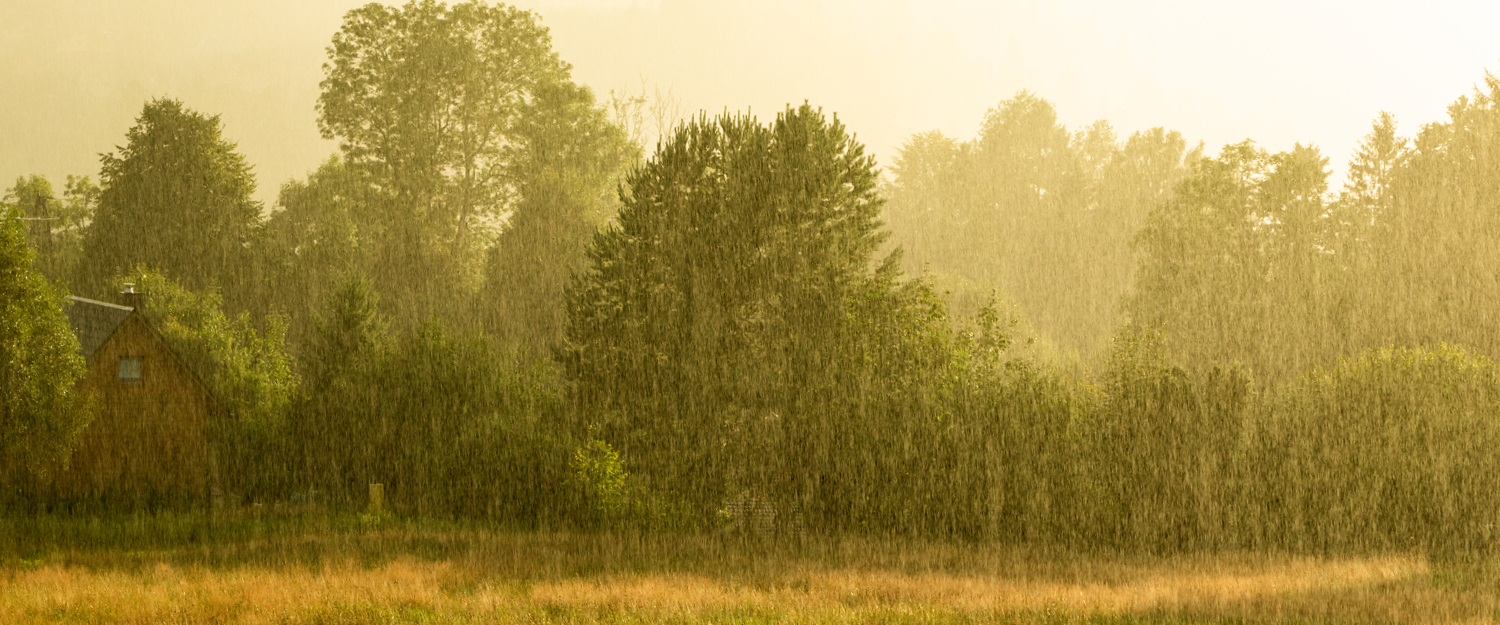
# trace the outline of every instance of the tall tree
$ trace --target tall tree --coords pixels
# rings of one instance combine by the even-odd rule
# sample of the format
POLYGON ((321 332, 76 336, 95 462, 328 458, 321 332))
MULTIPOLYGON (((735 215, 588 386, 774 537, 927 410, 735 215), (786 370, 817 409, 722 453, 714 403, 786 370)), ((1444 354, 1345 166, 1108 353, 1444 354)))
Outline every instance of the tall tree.
POLYGON ((29 222, 28 237, 37 254, 36 263, 38 270, 54 284, 69 285, 74 281, 82 253, 82 232, 93 216, 99 195, 99 188, 86 177, 67 176, 63 197, 57 198, 50 182, 43 177, 33 175, 17 179, 15 186, 7 191, 2 200, 21 212, 29 222))
POLYGON ((1373 227, 1387 218, 1397 171, 1409 142, 1396 134, 1396 121, 1391 113, 1382 111, 1373 124, 1371 132, 1362 139, 1349 165, 1345 183, 1338 202, 1333 208, 1342 228, 1340 249, 1352 250, 1367 242, 1373 227))
POLYGON ((378 245, 387 231, 378 213, 372 209, 368 181, 338 156, 333 156, 302 180, 291 180, 282 185, 278 200, 278 209, 269 216, 260 232, 255 249, 257 271, 261 278, 253 313, 262 315, 280 310, 290 315, 289 339, 293 345, 304 345, 313 340, 315 311, 325 308, 325 299, 339 282, 351 276, 375 276, 378 245))
POLYGON ((1350 357, 1364 349, 1389 345, 1391 302, 1381 302, 1397 286, 1384 283, 1392 276, 1388 271, 1390 259, 1381 259, 1380 248, 1392 241, 1393 207, 1398 179, 1408 154, 1409 141, 1397 135, 1394 115, 1382 111, 1373 123, 1371 132, 1363 138, 1348 166, 1345 183, 1337 199, 1328 206, 1332 237, 1328 244, 1334 270, 1327 277, 1333 300, 1329 318, 1341 346, 1338 351, 1350 357))
POLYGON ((506 342, 541 350, 560 344, 566 320, 564 290, 572 274, 586 268, 585 249, 594 232, 604 225, 619 208, 616 186, 623 169, 636 161, 638 148, 627 143, 621 130, 609 122, 587 88, 562 83, 539 90, 516 130, 511 179, 519 197, 513 214, 487 257, 485 283, 478 305, 486 326, 506 342))
POLYGON ((73 386, 86 373, 77 340, 63 314, 62 294, 51 286, 33 266, 34 255, 27 245, 26 232, 17 209, 0 210, 0 471, 22 471, 41 474, 69 456, 78 436, 92 417, 89 400, 73 386))
POLYGON ((908 270, 934 272, 940 284, 955 285, 950 300, 961 317, 976 313, 995 289, 1014 302, 1040 333, 1063 354, 1076 354, 1085 358, 1102 356, 1109 335, 1121 320, 1118 301, 1129 288, 1131 267, 1129 241, 1148 213, 1183 174, 1184 142, 1179 134, 1159 129, 1134 134, 1122 146, 1110 124, 1100 121, 1072 134, 1059 122, 1053 105, 1024 90, 987 113, 977 140, 961 143, 933 132, 911 137, 896 158, 888 212, 894 241, 908 252, 908 270))
POLYGON ((1172 358, 1195 367, 1234 360, 1276 380, 1313 364, 1333 364, 1340 354, 1328 329, 1331 300, 1328 286, 1334 225, 1326 212, 1327 160, 1315 148, 1302 146, 1273 155, 1248 141, 1224 147, 1218 158, 1199 160, 1171 197, 1154 209, 1134 242, 1140 262, 1127 310, 1133 323, 1162 332, 1172 358))
POLYGON ((936 130, 910 136, 898 151, 891 169, 894 179, 887 194, 890 199, 887 220, 895 238, 903 247, 908 264, 918 269, 927 264, 936 263, 934 270, 947 270, 942 253, 966 221, 970 209, 972 190, 968 188, 971 182, 960 167, 969 161, 972 146, 947 137, 936 130))
POLYGON ((101 187, 97 212, 84 235, 84 268, 87 288, 94 293, 109 290, 106 280, 144 266, 163 272, 188 289, 197 290, 219 287, 233 294, 237 276, 248 266, 250 241, 261 220, 261 205, 252 199, 256 183, 250 166, 223 135, 219 118, 191 111, 175 100, 157 99, 148 102, 118 153, 102 156, 101 187))
POLYGON ((1483 84, 1448 107, 1449 120, 1424 126, 1415 138, 1412 148, 1400 155, 1389 190, 1389 206, 1371 238, 1381 271, 1383 288, 1364 301, 1382 311, 1374 341, 1404 345, 1430 345, 1440 342, 1455 342, 1468 345, 1489 356, 1500 354, 1500 330, 1475 320, 1489 318, 1500 301, 1500 214, 1494 208, 1500 205, 1500 143, 1494 139, 1500 123, 1500 77, 1486 71, 1483 84))
POLYGON ((577 389, 579 407, 646 477, 702 506, 717 507, 725 490, 746 482, 763 488, 776 479, 745 460, 780 457, 774 445, 783 431, 813 433, 819 383, 810 378, 834 368, 840 327, 880 242, 874 162, 836 120, 806 105, 781 113, 770 127, 745 116, 706 117, 680 128, 646 165, 629 176, 618 222, 596 236, 589 249, 590 268, 570 288, 564 367, 577 389))
POLYGON ((567 80, 569 67, 552 51, 548 33, 533 13, 474 0, 450 6, 431 0, 415 0, 398 9, 373 3, 349 12, 330 46, 318 108, 321 134, 338 141, 348 163, 368 176, 372 202, 389 230, 380 242, 378 265, 403 279, 382 285, 394 305, 405 308, 396 320, 419 320, 435 312, 432 308, 479 284, 480 259, 511 208, 514 190, 507 176, 516 129, 529 102, 545 88, 567 80))

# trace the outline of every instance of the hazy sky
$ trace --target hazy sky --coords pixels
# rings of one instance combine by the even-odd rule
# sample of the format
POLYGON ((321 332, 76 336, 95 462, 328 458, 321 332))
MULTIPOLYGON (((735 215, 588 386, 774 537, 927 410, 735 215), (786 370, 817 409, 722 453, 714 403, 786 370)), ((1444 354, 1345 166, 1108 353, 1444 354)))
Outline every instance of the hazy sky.
MULTIPOLYGON (((962 139, 973 138, 986 110, 1026 88, 1053 102, 1070 130, 1104 118, 1122 135, 1162 125, 1210 147, 1250 138, 1275 151, 1310 142, 1325 150, 1337 175, 1380 109, 1395 113, 1403 135, 1446 117, 1444 108, 1500 66, 1500 3, 1102 1, 1018 2, 863 0, 771 0, 767 2, 524 0, 517 5, 538 11, 575 78, 600 94, 647 85, 671 91, 688 111, 750 110, 766 120, 788 104, 806 100, 836 114, 886 164, 908 135, 934 129, 962 139)), ((314 106, 328 42, 357 0, 0 0, 0 182, 7 188, 19 174, 42 173, 60 189, 64 174, 98 175, 99 153, 114 150, 148 98, 168 95, 201 112, 221 115, 228 136, 256 168, 261 198, 270 207, 282 182, 307 173, 336 149, 318 135, 314 106)))

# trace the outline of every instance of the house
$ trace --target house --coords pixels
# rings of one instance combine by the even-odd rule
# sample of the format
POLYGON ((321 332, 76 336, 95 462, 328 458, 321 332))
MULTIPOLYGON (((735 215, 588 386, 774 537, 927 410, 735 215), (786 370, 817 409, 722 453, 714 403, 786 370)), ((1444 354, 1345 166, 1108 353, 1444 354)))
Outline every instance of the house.
POLYGON ((221 405, 142 314, 140 295, 127 285, 120 305, 76 297, 67 297, 65 311, 86 362, 86 373, 77 383, 79 389, 92 393, 98 409, 94 419, 83 431, 67 466, 51 482, 58 498, 122 500, 153 505, 206 502, 217 480, 209 430, 210 423, 227 415, 221 405))

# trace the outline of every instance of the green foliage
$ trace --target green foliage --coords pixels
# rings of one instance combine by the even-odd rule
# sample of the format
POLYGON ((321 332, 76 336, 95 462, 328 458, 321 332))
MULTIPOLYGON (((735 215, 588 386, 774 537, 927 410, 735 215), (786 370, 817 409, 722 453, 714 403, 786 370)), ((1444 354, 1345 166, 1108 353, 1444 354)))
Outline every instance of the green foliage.
POLYGON ((604 441, 592 439, 575 450, 569 464, 573 480, 586 491, 588 498, 596 502, 596 507, 607 519, 622 516, 630 503, 625 488, 628 475, 621 462, 619 455, 604 441))
POLYGON ((844 311, 824 331, 821 359, 802 356, 793 360, 800 411, 784 415, 778 445, 762 452, 781 460, 766 467, 783 480, 772 493, 781 496, 782 510, 805 515, 807 526, 814 530, 912 534, 937 532, 954 520, 942 510, 950 500, 943 492, 953 449, 942 447, 964 414, 954 414, 963 389, 965 337, 950 329, 945 308, 927 282, 900 280, 899 259, 891 257, 871 275, 851 281, 844 299, 844 311))
POLYGON ((1331 208, 1341 223, 1339 252, 1354 256, 1366 250, 1377 233, 1377 224, 1383 224, 1389 219, 1397 173, 1409 146, 1407 140, 1396 135, 1396 123, 1393 115, 1382 111, 1374 123, 1371 132, 1363 138, 1350 163, 1346 182, 1337 203, 1331 208))
POLYGON ((1293 548, 1322 551, 1357 551, 1375 549, 1426 549, 1439 558, 1461 553, 1490 553, 1499 538, 1492 528, 1500 514, 1500 467, 1493 452, 1500 443, 1500 387, 1490 360, 1460 348, 1443 345, 1436 348, 1374 349, 1331 370, 1314 372, 1288 389, 1268 413, 1256 440, 1254 464, 1267 472, 1261 494, 1268 509, 1263 513, 1278 522, 1270 528, 1293 548))
POLYGON ((359 507, 368 483, 383 483, 392 509, 403 514, 486 517, 523 525, 556 522, 571 500, 566 482, 569 442, 554 425, 559 408, 557 383, 546 363, 521 361, 497 350, 489 340, 474 336, 451 337, 436 321, 407 336, 391 336, 388 323, 378 312, 377 293, 367 281, 350 277, 330 295, 315 336, 301 358, 302 369, 308 373, 307 393, 294 405, 290 447, 296 450, 298 479, 327 496, 328 502, 341 507, 359 507))
POLYGON ((286 349, 284 317, 267 316, 264 330, 257 330, 247 313, 232 317, 226 315, 221 297, 215 292, 193 292, 180 286, 162 274, 142 271, 132 278, 139 291, 145 294, 144 313, 186 366, 197 375, 228 412, 228 420, 213 420, 211 434, 221 448, 220 471, 228 486, 244 490, 253 498, 287 486, 289 474, 284 458, 275 451, 286 435, 287 413, 298 392, 299 380, 286 349))
POLYGON ((589 249, 590 268, 570 288, 564 369, 576 389, 577 413, 629 459, 650 488, 681 493, 705 519, 721 504, 731 481, 780 482, 782 496, 792 500, 794 467, 774 468, 777 451, 782 431, 811 428, 826 403, 811 377, 834 366, 840 337, 853 333, 845 324, 878 242, 874 162, 838 123, 807 105, 784 111, 770 127, 743 116, 705 117, 680 128, 649 163, 629 176, 618 223, 597 235, 589 249))
POLYGON ((348 276, 334 291, 328 299, 327 312, 317 318, 315 340, 311 342, 302 359, 302 368, 308 377, 310 392, 316 395, 345 382, 362 367, 387 356, 392 343, 388 324, 378 311, 378 294, 368 280, 358 276, 348 276))
POLYGON ((256 295, 245 306, 258 316, 282 310, 290 314, 289 335, 292 345, 305 346, 313 337, 316 312, 326 308, 326 298, 346 275, 374 275, 378 243, 388 234, 380 214, 372 206, 368 181, 336 154, 308 175, 305 181, 291 180, 282 185, 277 203, 279 208, 268 217, 257 238, 255 271, 262 279, 250 289, 256 295))
POLYGON ((1250 379, 1243 370, 1215 368, 1196 373, 1167 365, 1161 334, 1131 327, 1119 334, 1104 392, 1104 400, 1090 427, 1086 457, 1090 458, 1092 543, 1135 551, 1199 550, 1232 544, 1241 510, 1235 489, 1242 466, 1241 436, 1251 415, 1253 394, 1250 379))
POLYGON ((1494 209, 1500 202, 1500 155, 1496 147, 1496 128, 1500 121, 1500 78, 1488 72, 1472 94, 1458 98, 1448 109, 1448 120, 1423 126, 1410 148, 1379 120, 1354 164, 1367 169, 1377 213, 1369 235, 1368 267, 1351 296, 1351 325, 1359 331, 1362 348, 1384 345, 1431 345, 1442 341, 1464 344, 1492 357, 1500 352, 1500 336, 1490 324, 1476 321, 1489 318, 1500 299, 1500 282, 1492 268, 1500 259, 1500 252, 1492 243, 1500 228, 1500 216, 1494 209))
POLYGON ((379 217, 383 233, 371 241, 374 263, 382 268, 402 267, 408 278, 385 285, 389 307, 402 328, 414 328, 434 314, 452 315, 454 295, 471 293, 480 283, 482 255, 514 207, 515 144, 519 143, 535 106, 552 100, 551 88, 575 89, 568 81, 568 68, 551 49, 550 36, 534 14, 511 7, 470 0, 450 6, 430 0, 418 0, 398 8, 372 3, 348 12, 340 31, 334 35, 318 101, 319 127, 325 138, 338 140, 348 168, 356 169, 365 183, 367 205, 379 217))
MULTIPOLYGON (((1106 353, 1109 332, 1121 322, 1117 301, 1129 290, 1133 265, 1129 241, 1151 208, 1168 196, 1174 182, 1184 174, 1184 142, 1180 135, 1157 128, 1119 141, 1109 124, 1102 121, 1072 133, 1059 124, 1052 104, 1023 91, 987 113, 977 140, 962 143, 932 131, 912 136, 895 157, 887 214, 894 240, 908 252, 908 271, 931 271, 944 283, 972 283, 980 294, 999 289, 1020 309, 1020 317, 1030 319, 1044 345, 1055 346, 1060 361, 1073 354, 1090 364, 1106 353)), ((978 309, 965 306, 959 291, 952 300, 957 313, 968 315, 978 309)))
POLYGON ((1324 208, 1328 161, 1314 148, 1297 145, 1292 151, 1272 155, 1248 142, 1225 146, 1217 159, 1200 159, 1169 200, 1155 208, 1134 241, 1140 258, 1135 291, 1125 304, 1133 324, 1160 330, 1172 360, 1203 369, 1219 362, 1237 361, 1270 380, 1285 380, 1309 366, 1333 363, 1348 345, 1347 324, 1339 324, 1338 289, 1344 284, 1338 258, 1332 254, 1338 226, 1324 208))
POLYGON ((680 501, 650 491, 631 478, 619 454, 607 443, 596 438, 588 438, 586 442, 574 448, 568 466, 570 482, 583 492, 583 509, 574 512, 583 516, 576 519, 592 526, 631 527, 654 530, 682 530, 694 528, 697 524, 680 501))
POLYGON ((119 152, 102 156, 101 187, 96 214, 84 234, 84 283, 89 289, 103 292, 116 286, 106 280, 144 265, 197 292, 217 286, 232 294, 240 293, 237 278, 248 265, 247 248, 260 221, 260 205, 251 198, 256 186, 251 168, 223 135, 219 118, 190 111, 176 100, 158 99, 148 102, 119 152))
POLYGON ((924 511, 907 521, 905 532, 912 533, 1042 545, 1067 543, 1086 531, 1088 517, 1081 487, 1087 468, 1083 435, 1096 400, 1075 383, 1032 359, 1027 342, 1018 341, 1016 320, 1005 321, 995 299, 978 311, 968 329, 939 340, 949 379, 941 384, 943 399, 918 423, 931 422, 935 429, 925 450, 925 482, 903 505, 924 511))
POLYGON ((44 177, 34 175, 19 178, 0 200, 0 206, 9 204, 30 220, 27 229, 28 239, 37 255, 34 265, 51 283, 65 286, 74 283, 82 254, 82 235, 85 227, 92 218, 101 192, 87 177, 67 176, 63 198, 55 198, 52 186, 44 177))
POLYGON ((26 232, 17 209, 0 209, 0 472, 22 471, 34 474, 45 473, 57 463, 66 461, 79 435, 92 417, 91 399, 74 388, 75 383, 86 373, 77 341, 63 313, 62 294, 49 285, 33 265, 34 254, 27 244, 26 232))
POLYGON ((488 330, 505 342, 544 353, 560 344, 566 321, 565 289, 571 276, 586 268, 585 249, 593 234, 615 215, 619 205, 616 187, 625 166, 635 164, 638 149, 628 143, 621 130, 610 123, 587 89, 565 82, 540 88, 527 107, 513 135, 517 145, 511 158, 511 178, 519 196, 506 226, 487 255, 484 286, 478 299, 478 313, 488 330))
POLYGON ((1140 257, 1136 289, 1125 305, 1133 322, 1163 331, 1174 361, 1201 368, 1216 362, 1240 361, 1268 381, 1284 382, 1313 367, 1333 367, 1339 360, 1382 345, 1429 345, 1445 341, 1469 345, 1488 355, 1500 347, 1500 334, 1473 320, 1487 317, 1500 296, 1500 284, 1488 268, 1498 262, 1490 240, 1500 227, 1492 209, 1500 195, 1500 159, 1493 146, 1494 129, 1500 121, 1500 80, 1488 74, 1482 86, 1449 107, 1449 121, 1426 125, 1412 143, 1398 136, 1393 117, 1382 112, 1354 155, 1345 187, 1334 202, 1327 199, 1327 162, 1314 148, 1301 146, 1275 156, 1246 143, 1226 146, 1218 158, 1201 161, 1171 199, 1159 205, 1135 240, 1140 257))
POLYGON ((245 313, 232 318, 224 313, 222 298, 215 292, 192 292, 159 273, 141 272, 132 277, 138 291, 146 294, 145 313, 174 350, 209 387, 241 425, 255 429, 273 430, 279 427, 289 404, 295 396, 299 381, 285 350, 285 319, 277 316, 267 317, 265 331, 258 330, 245 313))

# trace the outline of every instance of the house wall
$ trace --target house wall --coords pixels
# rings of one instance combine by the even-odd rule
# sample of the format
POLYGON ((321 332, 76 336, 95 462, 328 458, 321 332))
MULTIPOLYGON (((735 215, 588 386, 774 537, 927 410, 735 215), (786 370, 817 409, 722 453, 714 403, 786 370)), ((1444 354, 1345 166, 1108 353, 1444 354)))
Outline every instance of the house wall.
POLYGON ((132 314, 94 354, 78 387, 93 393, 99 411, 82 433, 67 469, 57 476, 58 494, 67 497, 96 497, 159 501, 200 501, 207 497, 210 475, 208 427, 213 401, 194 376, 175 358, 157 334, 147 327, 140 314, 132 314), (119 360, 124 357, 142 358, 141 382, 126 382, 119 380, 119 360))

